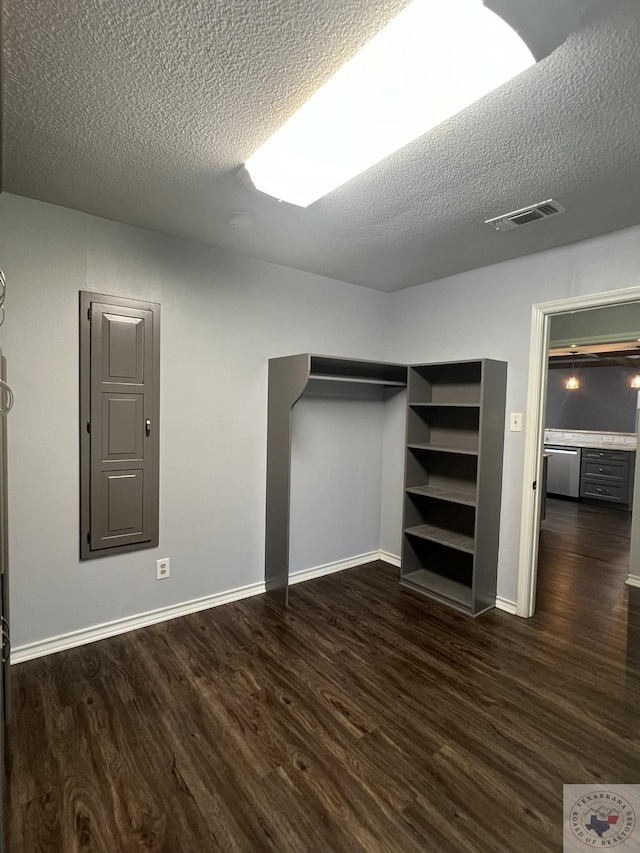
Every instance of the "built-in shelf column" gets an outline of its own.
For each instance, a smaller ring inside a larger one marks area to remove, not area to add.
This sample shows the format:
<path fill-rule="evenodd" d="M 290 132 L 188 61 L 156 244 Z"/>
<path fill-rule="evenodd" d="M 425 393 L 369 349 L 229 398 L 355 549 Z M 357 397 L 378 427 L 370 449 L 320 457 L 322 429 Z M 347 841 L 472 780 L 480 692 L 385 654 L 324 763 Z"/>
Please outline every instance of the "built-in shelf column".
<path fill-rule="evenodd" d="M 495 605 L 506 386 L 506 363 L 490 360 L 412 366 L 409 370 L 404 511 L 401 580 L 402 585 L 474 615 Z"/>
<path fill-rule="evenodd" d="M 407 365 L 401 365 L 317 355 L 307 353 L 269 359 L 267 438 L 265 584 L 267 592 L 285 606 L 288 602 L 291 459 L 292 409 L 311 381 L 350 383 L 355 385 L 372 384 L 392 388 L 401 388 L 407 385 Z"/>

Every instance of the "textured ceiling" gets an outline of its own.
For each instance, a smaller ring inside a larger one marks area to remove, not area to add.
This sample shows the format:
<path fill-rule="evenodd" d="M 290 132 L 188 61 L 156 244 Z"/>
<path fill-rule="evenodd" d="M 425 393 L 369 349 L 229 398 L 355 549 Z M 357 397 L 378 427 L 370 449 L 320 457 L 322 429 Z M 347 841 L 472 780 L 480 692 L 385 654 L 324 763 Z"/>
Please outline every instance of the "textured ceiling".
<path fill-rule="evenodd" d="M 583 23 L 556 51 L 514 80 L 305 210 L 251 193 L 235 176 L 247 157 L 359 47 L 405 4 L 406 0 L 147 0 L 137 3 L 120 0 L 4 0 L 4 190 L 351 282 L 390 291 L 640 223 L 640 0 L 579 0 Z M 552 197 L 567 207 L 569 213 L 503 234 L 489 229 L 484 219 Z M 235 211 L 251 212 L 255 222 L 250 232 L 231 228 L 227 218 Z M 576 0 L 552 0 L 558 7 Z"/>

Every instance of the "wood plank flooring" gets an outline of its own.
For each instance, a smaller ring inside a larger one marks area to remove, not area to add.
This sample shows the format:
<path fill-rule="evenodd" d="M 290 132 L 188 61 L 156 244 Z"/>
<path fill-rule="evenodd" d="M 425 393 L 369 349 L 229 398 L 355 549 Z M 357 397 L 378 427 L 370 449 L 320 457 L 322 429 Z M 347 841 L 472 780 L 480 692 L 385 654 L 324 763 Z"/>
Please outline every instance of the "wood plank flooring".
<path fill-rule="evenodd" d="M 525 621 L 496 610 L 474 621 L 398 587 L 397 570 L 379 562 L 293 587 L 288 612 L 259 596 L 14 667 L 14 720 L 9 731 L 10 784 L 8 837 L 10 853 L 129 853 L 136 850 L 175 853 L 276 851 L 280 853 L 449 853 L 545 853 L 562 850 L 562 783 L 635 783 L 640 781 L 640 591 L 624 586 L 628 557 L 629 514 L 551 500 L 541 539 L 537 615 Z"/>

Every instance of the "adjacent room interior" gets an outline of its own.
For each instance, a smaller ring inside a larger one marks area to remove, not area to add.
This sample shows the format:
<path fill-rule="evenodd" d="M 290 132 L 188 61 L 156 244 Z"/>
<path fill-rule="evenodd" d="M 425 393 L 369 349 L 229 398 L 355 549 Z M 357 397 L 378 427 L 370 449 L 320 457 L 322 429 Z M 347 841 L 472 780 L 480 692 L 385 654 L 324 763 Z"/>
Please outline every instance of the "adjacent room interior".
<path fill-rule="evenodd" d="M 617 523 L 616 511 L 625 514 L 630 536 L 633 509 L 638 422 L 638 391 L 640 387 L 640 313 L 638 303 L 629 303 L 557 314 L 551 318 L 544 437 L 546 498 L 545 513 L 564 513 L 566 526 L 575 512 L 580 512 L 577 503 L 588 503 L 592 519 L 600 518 L 604 527 Z M 629 574 L 636 575 L 635 566 L 630 566 L 620 580 L 623 584 Z M 566 502 L 562 508 L 558 503 L 558 498 Z"/>
<path fill-rule="evenodd" d="M 527 45 L 531 62 L 422 129 L 404 127 L 394 146 L 372 129 L 370 160 L 319 167 L 318 152 L 358 153 L 368 134 L 349 146 L 345 131 L 370 117 L 349 107 L 341 127 L 314 132 L 322 144 L 278 161 L 287 189 L 268 187 L 251 159 L 354 55 L 411 4 L 350 0 L 229 3 L 2 0 L 2 161 L 0 207 L 0 346 L 10 391 L 0 382 L 0 545 L 5 786 L 0 851 L 335 851 L 440 853 L 559 850 L 563 839 L 563 784 L 637 784 L 640 761 L 640 548 L 635 551 L 634 502 L 640 286 L 640 5 L 634 0 L 467 1 L 457 18 L 488 11 Z M 536 306 L 590 298 L 607 328 L 575 338 L 561 306 L 549 322 L 545 433 L 531 411 Z M 522 542 L 540 510 L 534 609 L 524 582 L 531 559 Z M 573 452 L 573 468 L 542 472 L 550 447 Z M 449 74 L 468 50 L 440 59 Z M 427 90 L 448 74 L 430 67 Z M 413 97 L 395 77 L 388 90 Z M 407 76 L 417 79 L 421 49 Z"/>

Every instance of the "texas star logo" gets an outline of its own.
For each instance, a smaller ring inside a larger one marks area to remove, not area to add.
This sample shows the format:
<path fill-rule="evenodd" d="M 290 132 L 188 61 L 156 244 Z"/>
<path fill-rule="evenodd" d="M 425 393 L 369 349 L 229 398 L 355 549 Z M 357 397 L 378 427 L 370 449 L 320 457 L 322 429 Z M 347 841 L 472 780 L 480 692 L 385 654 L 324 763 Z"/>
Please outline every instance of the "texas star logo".
<path fill-rule="evenodd" d="M 624 843 L 630 839 L 634 832 L 636 824 L 635 812 L 629 802 L 619 795 L 608 791 L 593 791 L 580 798 L 571 809 L 569 821 L 572 832 L 582 843 L 593 848 L 610 848 Z"/>

